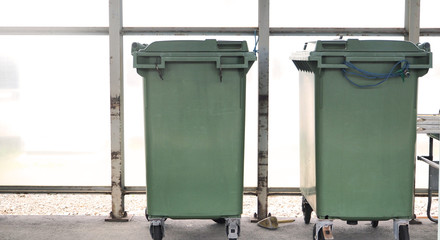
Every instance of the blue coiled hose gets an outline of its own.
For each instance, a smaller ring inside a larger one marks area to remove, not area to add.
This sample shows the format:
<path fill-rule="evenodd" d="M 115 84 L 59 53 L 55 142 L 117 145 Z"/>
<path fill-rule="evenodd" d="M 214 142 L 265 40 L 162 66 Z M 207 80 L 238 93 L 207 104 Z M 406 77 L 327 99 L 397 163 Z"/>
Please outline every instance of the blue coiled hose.
<path fill-rule="evenodd" d="M 341 69 L 344 77 L 352 84 L 356 86 L 362 88 L 371 87 L 375 87 L 385 82 L 390 78 L 395 77 L 401 77 L 403 82 L 405 77 L 409 76 L 409 61 L 405 60 L 401 60 L 394 64 L 389 73 L 381 74 L 369 72 L 361 69 L 356 66 L 350 62 L 344 61 L 344 63 L 349 69 Z M 360 77 L 371 80 L 382 80 L 374 84 L 361 85 L 354 82 L 347 75 L 352 75 Z M 400 64 L 400 69 L 396 70 Z M 403 66 L 401 66 L 402 64 L 403 62 Z"/>

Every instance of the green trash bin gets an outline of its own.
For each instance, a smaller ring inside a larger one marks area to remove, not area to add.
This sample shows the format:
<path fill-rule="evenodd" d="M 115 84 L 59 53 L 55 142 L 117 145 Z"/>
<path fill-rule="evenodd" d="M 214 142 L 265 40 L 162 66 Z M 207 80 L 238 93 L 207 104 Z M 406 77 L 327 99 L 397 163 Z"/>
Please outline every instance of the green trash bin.
<path fill-rule="evenodd" d="M 348 39 L 350 40 L 319 41 L 306 43 L 304 50 L 293 54 L 291 59 L 299 71 L 300 105 L 300 188 L 303 195 L 303 209 L 305 221 L 309 224 L 312 208 L 320 220 L 315 227 L 314 238 L 324 240 L 324 234 L 331 234 L 332 219 L 341 219 L 355 225 L 359 221 L 372 221 L 373 227 L 377 226 L 379 220 L 395 219 L 395 235 L 402 237 L 408 233 L 407 220 L 412 218 L 413 212 L 417 104 L 417 87 L 418 77 L 423 76 L 432 65 L 432 56 L 428 43 L 417 46 L 405 41 L 366 40 Z"/>
<path fill-rule="evenodd" d="M 144 88 L 144 99 L 147 181 L 147 218 L 153 223 L 149 226 L 153 239 L 161 239 L 163 235 L 163 223 L 165 218 L 182 219 L 212 219 L 218 222 L 226 222 L 228 238 L 238 239 L 240 218 L 242 211 L 244 147 L 246 75 L 256 58 L 255 53 L 249 52 L 245 41 L 188 40 L 186 41 L 158 41 L 149 45 L 136 43 L 132 44 L 132 53 L 134 60 L 134 66 L 143 78 Z"/>

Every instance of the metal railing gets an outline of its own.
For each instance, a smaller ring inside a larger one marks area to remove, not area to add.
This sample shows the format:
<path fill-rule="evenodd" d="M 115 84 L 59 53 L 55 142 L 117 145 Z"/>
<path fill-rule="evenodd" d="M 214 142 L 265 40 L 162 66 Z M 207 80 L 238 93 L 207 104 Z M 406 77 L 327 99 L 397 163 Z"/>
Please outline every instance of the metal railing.
<path fill-rule="evenodd" d="M 0 194 L 111 194 L 111 186 L 0 186 Z M 299 187 L 269 187 L 268 190 L 268 196 L 300 196 L 301 194 Z M 123 190 L 124 195 L 137 194 L 146 194 L 146 187 L 140 186 L 125 186 Z M 415 197 L 424 197 L 428 196 L 428 189 L 423 188 L 416 188 L 415 191 Z M 243 191 L 244 195 L 252 195 L 257 196 L 257 187 L 244 187 Z"/>

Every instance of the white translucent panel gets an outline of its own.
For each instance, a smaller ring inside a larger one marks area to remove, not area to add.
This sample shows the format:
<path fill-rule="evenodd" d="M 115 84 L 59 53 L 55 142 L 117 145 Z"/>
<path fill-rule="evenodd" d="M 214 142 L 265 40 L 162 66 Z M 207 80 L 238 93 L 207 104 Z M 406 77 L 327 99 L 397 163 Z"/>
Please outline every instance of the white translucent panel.
<path fill-rule="evenodd" d="M 345 0 L 336 0 L 332 1 L 324 0 L 292 1 L 278 0 L 272 0 L 270 3 L 270 26 L 273 27 L 361 27 L 404 27 L 405 1 L 399 0 L 390 0 L 386 1 L 380 0 L 361 1 Z"/>
<path fill-rule="evenodd" d="M 133 67 L 133 58 L 131 55 L 131 43 L 136 42 L 145 43 L 149 44 L 155 41 L 168 40 L 186 40 L 190 39 L 195 40 L 213 39 L 224 40 L 246 40 L 250 51 L 252 51 L 254 44 L 254 37 L 234 36 L 124 36 L 124 95 L 125 107 L 124 111 L 125 117 L 125 162 L 126 186 L 140 185 L 143 186 L 146 184 L 145 169 L 145 155 L 143 103 L 142 78 Z M 258 104 L 258 83 L 257 74 L 258 64 L 255 62 L 247 75 L 246 117 L 245 140 L 244 186 L 257 186 L 257 154 Z"/>
<path fill-rule="evenodd" d="M 305 42 L 312 39 L 305 37 L 270 37 L 270 52 L 269 61 L 270 63 L 269 74 L 269 154 L 268 181 L 269 187 L 299 187 L 299 107 L 299 98 L 298 73 L 295 66 L 289 58 L 293 52 L 301 50 Z"/>
<path fill-rule="evenodd" d="M 216 1 L 196 0 L 188 0 L 184 1 L 170 0 L 151 1 L 137 0 L 123 1 L 124 26 L 132 27 L 136 26 L 149 27 L 254 27 L 258 25 L 258 5 L 257 1 L 249 0 L 220 0 Z"/>
<path fill-rule="evenodd" d="M 433 68 L 430 69 L 426 75 L 419 79 L 419 83 L 418 90 L 419 94 L 418 101 L 418 112 L 420 113 L 431 114 L 438 113 L 440 109 L 440 66 L 436 60 L 437 53 L 440 51 L 440 37 L 420 37 L 420 42 L 429 42 L 433 53 Z"/>
<path fill-rule="evenodd" d="M 36 0 L 0 0 L 0 26 L 108 26 L 108 0 Z"/>
<path fill-rule="evenodd" d="M 0 185 L 110 185 L 110 131 L 108 37 L 62 36 L 0 36 L 0 113 Z"/>
<path fill-rule="evenodd" d="M 440 28 L 440 23 L 438 14 L 439 14 L 440 5 L 440 1 L 436 0 L 422 0 L 420 3 L 420 13 L 421 11 L 420 20 L 420 27 L 423 28 Z"/>

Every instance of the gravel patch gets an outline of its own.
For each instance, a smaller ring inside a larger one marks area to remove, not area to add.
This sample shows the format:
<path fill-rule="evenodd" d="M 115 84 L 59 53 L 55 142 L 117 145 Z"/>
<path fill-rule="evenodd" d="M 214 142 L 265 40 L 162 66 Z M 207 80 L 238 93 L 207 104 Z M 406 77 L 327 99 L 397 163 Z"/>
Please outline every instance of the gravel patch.
<path fill-rule="evenodd" d="M 65 194 L 0 194 L 0 215 L 74 215 L 97 216 L 108 216 L 111 209 L 111 195 Z M 283 217 L 302 217 L 301 204 L 301 196 L 270 196 L 268 199 L 268 210 L 272 216 Z M 128 212 L 137 216 L 143 216 L 146 205 L 146 195 L 127 195 L 125 198 L 125 207 Z M 257 210 L 257 197 L 245 195 L 243 199 L 243 216 L 252 217 Z M 415 197 L 415 214 L 419 217 L 426 218 L 427 202 L 427 197 Z M 438 197 L 433 197 L 431 216 L 438 216 Z"/>

